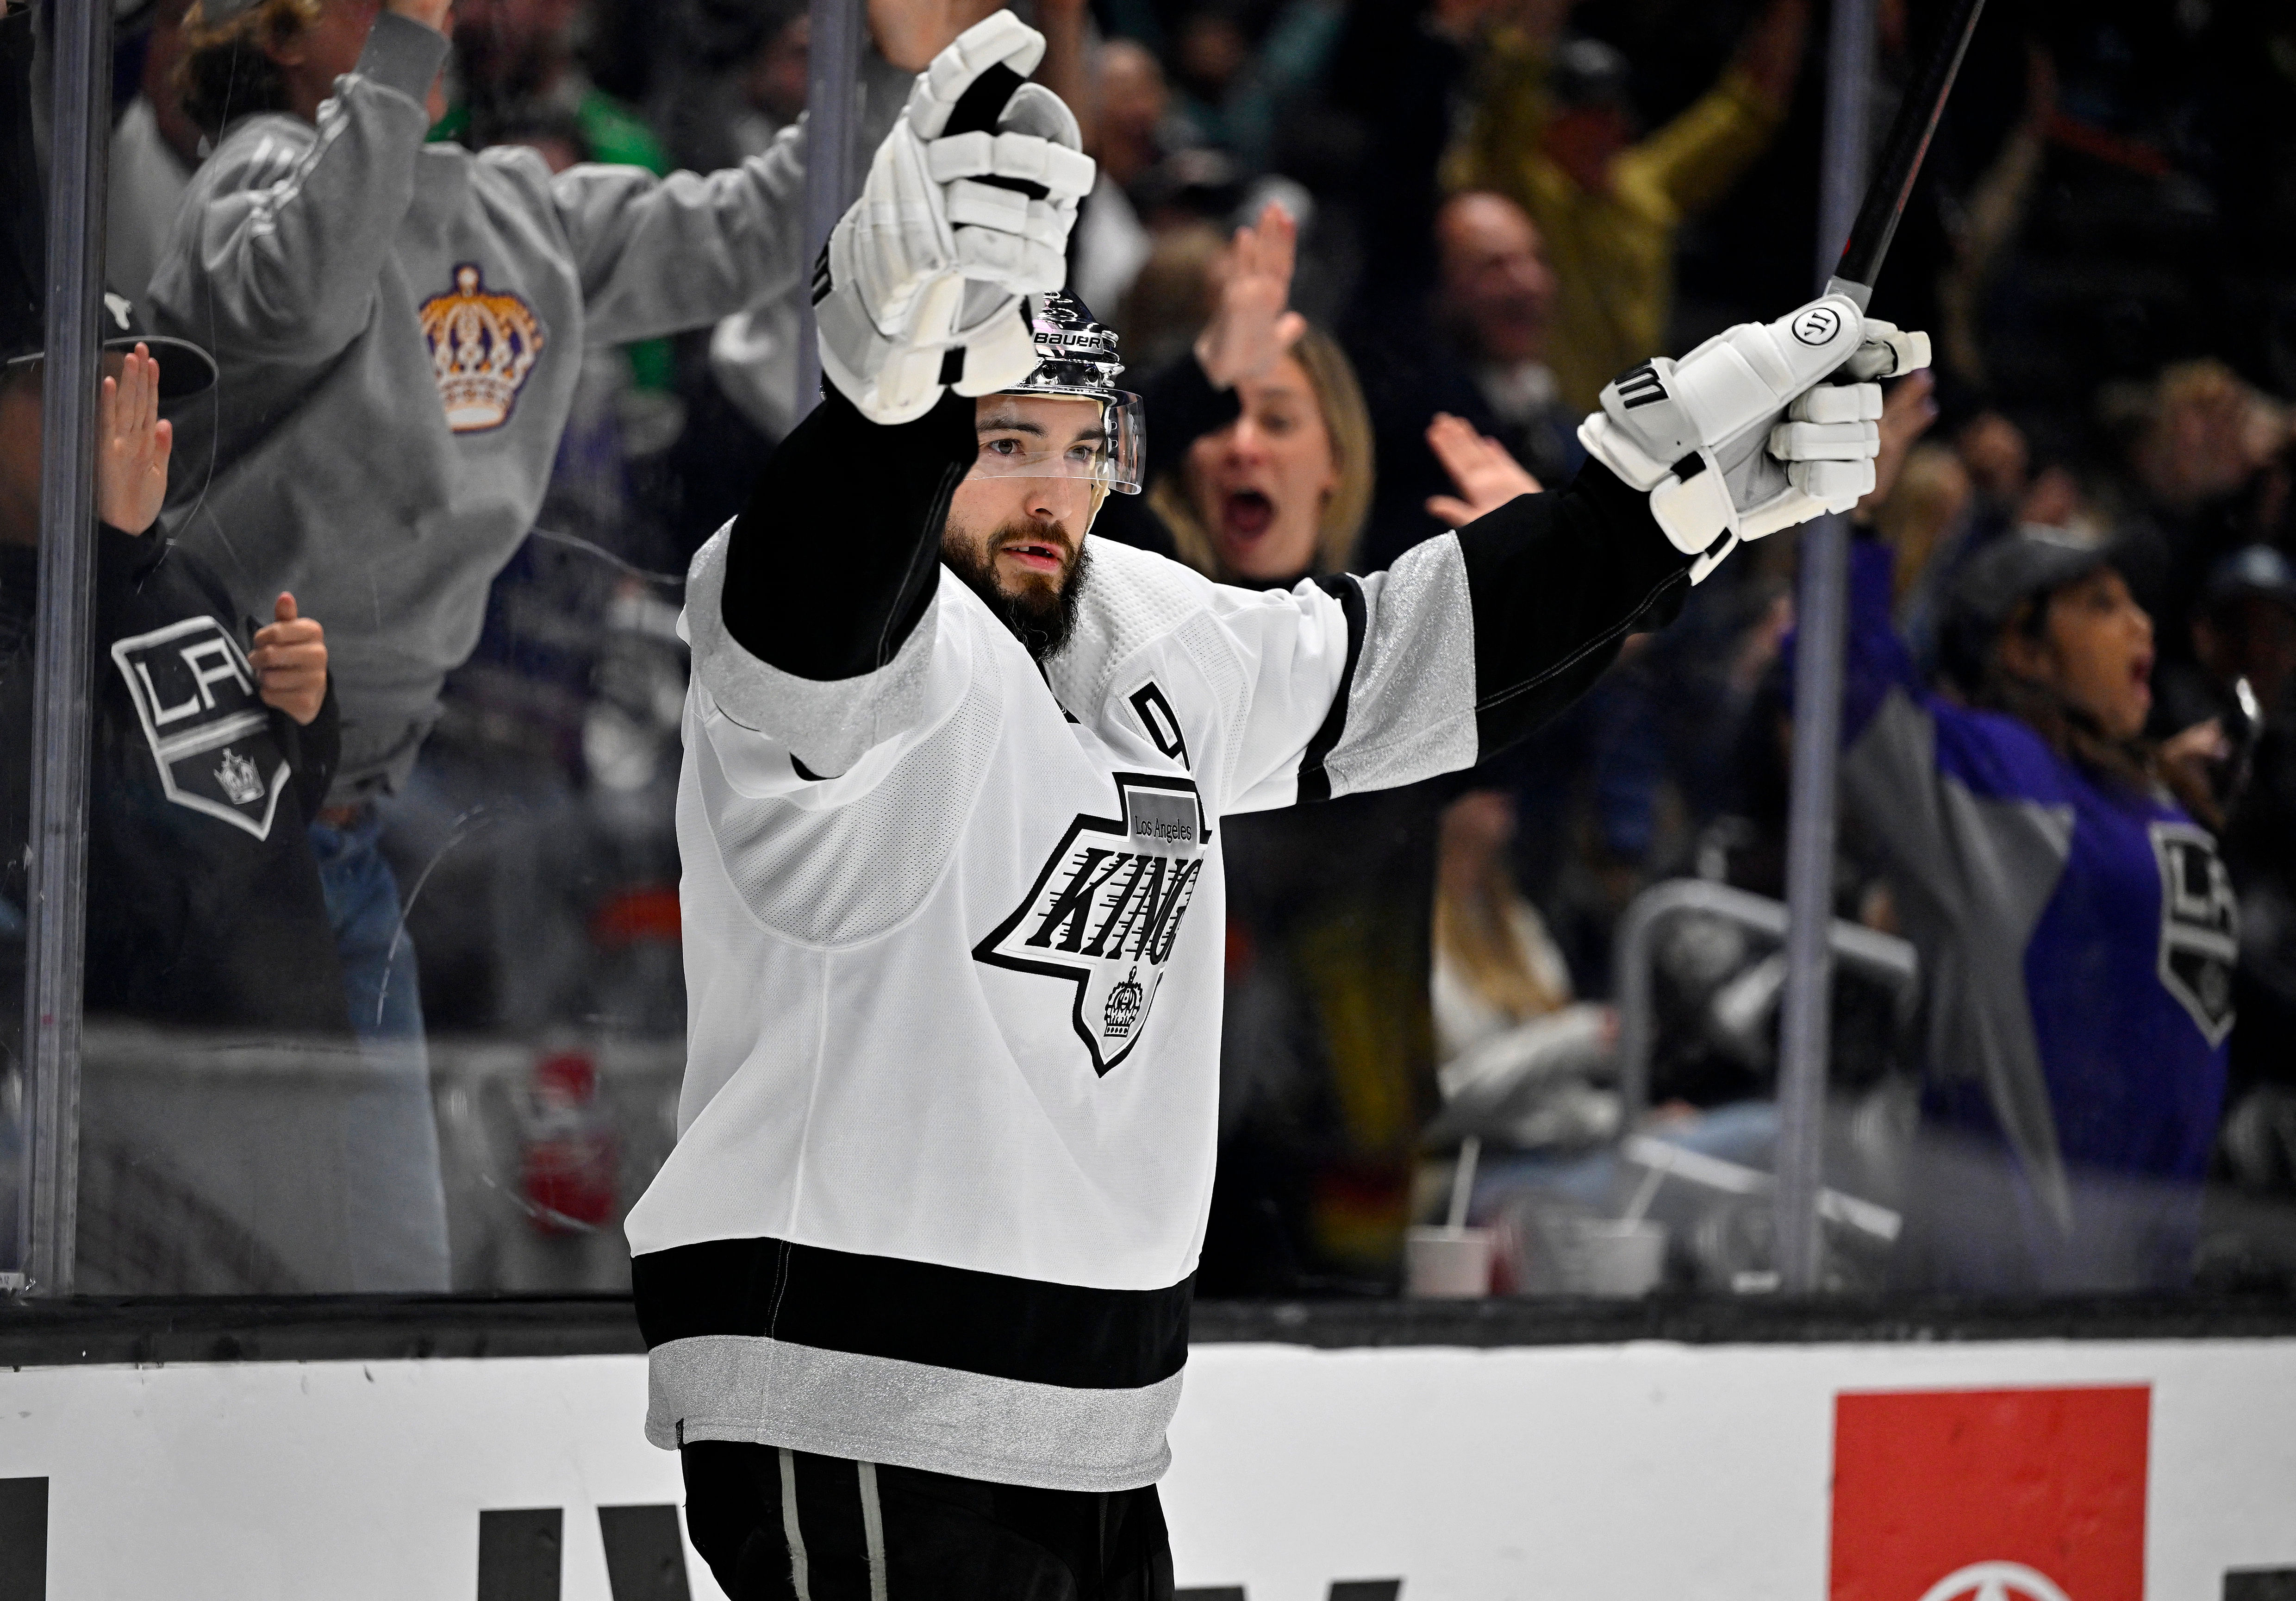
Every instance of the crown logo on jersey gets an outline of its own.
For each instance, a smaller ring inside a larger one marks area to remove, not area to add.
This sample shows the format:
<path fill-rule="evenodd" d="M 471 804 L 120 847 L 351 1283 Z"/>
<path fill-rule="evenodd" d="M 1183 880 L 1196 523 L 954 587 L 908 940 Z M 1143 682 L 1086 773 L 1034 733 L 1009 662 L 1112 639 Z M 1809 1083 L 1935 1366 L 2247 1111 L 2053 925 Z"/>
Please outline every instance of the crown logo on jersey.
<path fill-rule="evenodd" d="M 481 270 L 476 264 L 462 263 L 455 268 L 455 291 L 424 302 L 418 313 L 449 428 L 456 433 L 482 431 L 499 427 L 509 419 L 518 396 L 547 339 L 538 319 L 528 305 L 513 293 L 485 293 Z"/>
<path fill-rule="evenodd" d="M 215 773 L 217 782 L 227 799 L 235 805 L 248 804 L 264 798 L 266 787 L 254 762 L 238 751 L 227 748 Z"/>
<path fill-rule="evenodd" d="M 1103 1014 L 1103 1037 L 1119 1039 L 1128 1038 L 1138 1022 L 1144 1001 L 1144 991 L 1137 981 L 1136 963 L 1122 981 L 1111 989 Z"/>

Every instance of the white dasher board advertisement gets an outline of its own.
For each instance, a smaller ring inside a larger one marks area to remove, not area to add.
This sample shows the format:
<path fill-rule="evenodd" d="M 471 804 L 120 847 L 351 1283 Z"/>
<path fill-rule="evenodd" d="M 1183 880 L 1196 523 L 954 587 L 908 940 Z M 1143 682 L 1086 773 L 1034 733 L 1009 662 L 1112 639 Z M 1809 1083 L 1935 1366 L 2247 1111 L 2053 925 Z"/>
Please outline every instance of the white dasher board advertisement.
<path fill-rule="evenodd" d="M 2269 1601 L 2296 1583 L 2296 1339 L 1934 1344 L 1317 1349 L 1275 1344 L 1201 1344 L 1193 1351 L 1163 1490 L 1181 1587 L 1204 1601 L 1484 1601 L 1616 1597 L 1706 1601 Z M 0 1373 L 0 1520 L 23 1574 L 29 1539 L 45 1538 L 37 1579 L 0 1589 L 62 1601 L 395 1601 L 540 1597 L 593 1601 L 719 1595 L 679 1536 L 676 1458 L 642 1441 L 646 1370 L 636 1356 L 26 1368 Z"/>

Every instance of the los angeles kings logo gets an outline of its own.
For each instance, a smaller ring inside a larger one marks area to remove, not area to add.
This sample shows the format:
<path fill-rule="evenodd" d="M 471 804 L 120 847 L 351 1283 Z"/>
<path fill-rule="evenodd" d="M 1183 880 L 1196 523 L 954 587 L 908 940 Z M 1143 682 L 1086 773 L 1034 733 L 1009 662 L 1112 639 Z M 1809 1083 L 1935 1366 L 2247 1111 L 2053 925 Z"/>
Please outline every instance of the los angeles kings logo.
<path fill-rule="evenodd" d="M 1019 907 L 973 950 L 976 960 L 1011 970 L 1069 981 L 1074 985 L 1073 1025 L 1097 1073 L 1103 1076 L 1122 1062 L 1144 1033 L 1172 949 L 1200 881 L 1210 836 L 1194 786 L 1184 778 L 1116 774 L 1120 816 L 1115 819 L 1079 815 L 1073 820 Z"/>
<path fill-rule="evenodd" d="M 112 644 L 110 652 L 128 688 L 168 799 L 266 840 L 291 770 L 274 736 L 254 670 L 235 638 L 211 617 L 199 616 Z"/>
<path fill-rule="evenodd" d="M 2150 830 L 2162 884 L 2162 913 L 2158 968 L 2161 983 L 2183 1005 L 2212 1047 L 2225 1039 L 2234 1023 L 2233 980 L 2238 959 L 2238 907 L 2230 879 L 2209 833 L 2188 825 L 2155 821 Z"/>

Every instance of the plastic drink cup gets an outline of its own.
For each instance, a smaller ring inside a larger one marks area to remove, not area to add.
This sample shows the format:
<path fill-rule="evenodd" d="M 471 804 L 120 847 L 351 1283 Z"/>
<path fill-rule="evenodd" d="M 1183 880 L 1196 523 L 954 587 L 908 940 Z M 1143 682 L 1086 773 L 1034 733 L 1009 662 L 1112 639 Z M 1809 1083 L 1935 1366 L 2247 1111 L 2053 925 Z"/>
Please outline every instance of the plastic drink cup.
<path fill-rule="evenodd" d="M 1668 1231 L 1664 1224 L 1650 1220 L 1585 1219 L 1576 1223 L 1571 1231 L 1570 1286 L 1578 1293 L 1599 1297 L 1633 1298 L 1646 1294 L 1662 1281 Z"/>
<path fill-rule="evenodd" d="M 1489 1293 L 1494 1252 L 1494 1231 L 1481 1227 L 1414 1227 L 1408 1230 L 1406 1240 L 1407 1293 L 1417 1298 L 1482 1298 Z"/>

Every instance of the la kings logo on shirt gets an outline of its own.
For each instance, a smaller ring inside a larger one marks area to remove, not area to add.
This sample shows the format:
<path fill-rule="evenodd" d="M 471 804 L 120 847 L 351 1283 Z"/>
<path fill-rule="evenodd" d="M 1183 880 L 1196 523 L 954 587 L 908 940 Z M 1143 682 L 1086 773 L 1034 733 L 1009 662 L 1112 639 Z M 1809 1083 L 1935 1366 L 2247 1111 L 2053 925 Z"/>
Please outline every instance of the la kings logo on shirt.
<path fill-rule="evenodd" d="M 2155 821 L 2149 829 L 2161 877 L 2162 916 L 2158 972 L 2162 985 L 2187 1009 L 2211 1047 L 2222 1042 L 2234 1022 L 2233 975 L 2238 955 L 2238 912 L 2234 890 L 2210 834 L 2190 825 Z"/>
<path fill-rule="evenodd" d="M 1185 778 L 1117 774 L 1120 817 L 1077 816 L 1019 906 L 973 952 L 977 961 L 1073 982 L 1073 1023 L 1096 1073 L 1103 1076 L 1121 1063 L 1144 1033 L 1163 973 L 1204 866 L 1203 848 L 1211 838 L 1194 785 Z"/>
<path fill-rule="evenodd" d="M 200 616 L 112 644 L 110 653 L 127 683 L 169 800 L 242 828 L 259 840 L 268 837 L 278 798 L 289 776 L 289 766 L 272 733 L 268 711 L 260 701 L 255 673 L 234 636 L 210 617 Z"/>

